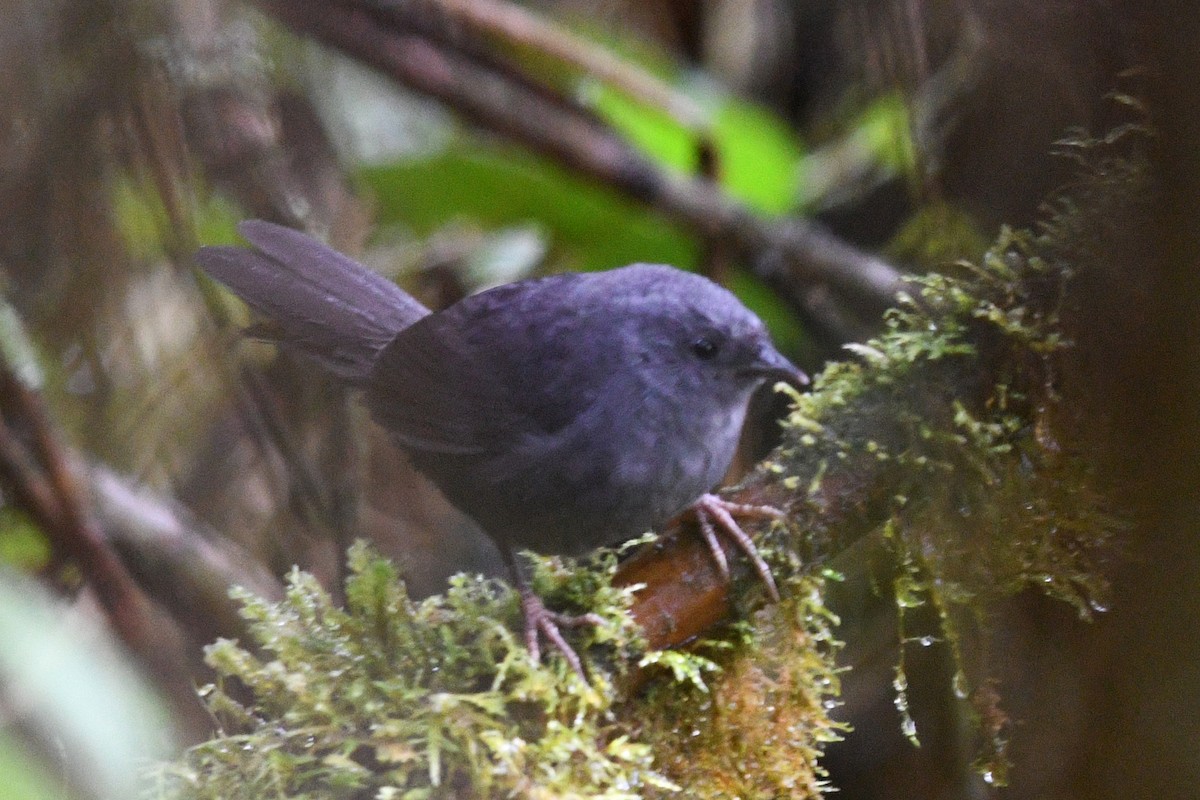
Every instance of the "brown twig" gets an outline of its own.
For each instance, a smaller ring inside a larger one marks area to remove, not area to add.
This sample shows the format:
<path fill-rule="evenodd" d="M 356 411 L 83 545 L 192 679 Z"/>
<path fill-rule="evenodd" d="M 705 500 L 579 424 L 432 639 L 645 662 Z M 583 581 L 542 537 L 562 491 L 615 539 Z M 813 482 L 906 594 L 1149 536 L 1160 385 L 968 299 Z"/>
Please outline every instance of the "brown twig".
<path fill-rule="evenodd" d="M 559 60 L 647 105 L 660 109 L 670 116 L 682 127 L 700 136 L 708 137 L 711 131 L 711 116 L 696 102 L 653 75 L 628 62 L 614 56 L 612 52 L 518 5 L 500 0 L 428 0 L 454 18 L 483 32 L 493 34 Z"/>
<path fill-rule="evenodd" d="M 853 305 L 876 313 L 891 305 L 901 284 L 901 273 L 878 257 L 857 250 L 814 223 L 798 219 L 763 219 L 730 197 L 711 181 L 666 171 L 642 155 L 610 129 L 581 111 L 577 112 L 527 90 L 509 78 L 425 36 L 403 28 L 397 17 L 378 13 L 378 5 L 360 0 L 258 0 L 259 5 L 294 31 L 338 49 L 379 70 L 404 85 L 442 101 L 471 120 L 650 205 L 704 237 L 726 239 L 740 258 L 800 308 L 808 308 L 811 286 L 825 283 Z"/>
<path fill-rule="evenodd" d="M 650 648 L 664 648 L 682 645 L 731 616 L 734 610 L 730 584 L 721 574 L 705 544 L 688 523 L 675 525 L 654 546 L 646 548 L 621 565 L 614 582 L 619 585 L 643 585 L 635 597 L 632 613 L 642 627 Z M 818 496 L 809 496 L 806 491 L 786 490 L 773 474 L 761 471 L 752 476 L 741 489 L 727 496 L 736 503 L 770 505 L 785 511 L 792 529 L 805 532 L 807 562 L 814 565 L 845 549 L 881 523 L 898 477 L 895 467 L 869 455 L 844 460 L 824 476 Z M 759 585 L 750 563 L 731 549 L 728 553 L 735 584 Z M 752 535 L 762 535 L 774 523 L 742 520 L 743 527 Z"/>
<path fill-rule="evenodd" d="M 190 737 L 202 736 L 209 727 L 208 717 L 199 704 L 188 671 L 170 648 L 164 648 L 155 622 L 153 610 L 95 520 L 77 484 L 70 460 L 45 410 L 41 397 L 12 372 L 9 364 L 0 361 L 0 473 L 20 503 L 50 541 L 53 550 L 70 558 L 80 569 L 114 632 L 141 666 L 153 676 L 178 713 L 177 718 Z"/>
<path fill-rule="evenodd" d="M 133 651 L 141 653 L 151 648 L 153 634 L 144 600 L 121 561 L 108 545 L 84 506 L 62 450 L 39 397 L 25 385 L 3 363 L 0 367 L 0 395 L 3 399 L 3 413 L 0 417 L 0 469 L 24 508 L 37 522 L 56 550 L 67 554 L 79 565 L 118 635 Z M 11 423 L 18 423 L 30 433 L 31 447 L 23 443 Z"/>

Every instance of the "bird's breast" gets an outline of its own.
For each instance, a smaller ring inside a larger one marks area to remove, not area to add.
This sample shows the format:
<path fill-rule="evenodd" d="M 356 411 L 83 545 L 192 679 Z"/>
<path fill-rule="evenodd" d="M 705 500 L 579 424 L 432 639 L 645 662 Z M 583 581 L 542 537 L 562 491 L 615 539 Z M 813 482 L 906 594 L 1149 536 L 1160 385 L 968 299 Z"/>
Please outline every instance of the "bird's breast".
<path fill-rule="evenodd" d="M 745 406 L 705 408 L 705 404 L 682 404 L 670 403 L 653 414 L 630 424 L 631 439 L 625 443 L 615 483 L 628 495 L 642 497 L 649 526 L 660 524 L 684 509 L 703 493 L 715 487 L 725 475 L 736 451 L 745 415 Z"/>

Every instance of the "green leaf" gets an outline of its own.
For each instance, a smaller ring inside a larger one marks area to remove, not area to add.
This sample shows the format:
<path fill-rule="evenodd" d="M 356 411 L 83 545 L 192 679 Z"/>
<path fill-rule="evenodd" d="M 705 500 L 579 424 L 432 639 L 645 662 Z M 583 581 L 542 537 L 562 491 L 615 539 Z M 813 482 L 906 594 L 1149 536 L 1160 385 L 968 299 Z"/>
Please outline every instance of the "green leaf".
<path fill-rule="evenodd" d="M 782 214 L 796 210 L 800 177 L 801 147 L 788 127 L 777 117 L 762 107 L 731 100 L 723 104 L 716 114 L 715 124 L 722 183 L 732 195 L 746 202 L 751 208 L 767 214 Z"/>
<path fill-rule="evenodd" d="M 31 758 L 19 741 L 0 731 L 0 787 L 3 787 L 0 795 L 7 800 L 61 800 L 63 793 L 48 776 L 46 769 Z"/>
<path fill-rule="evenodd" d="M 720 93 L 701 99 L 711 107 L 712 120 L 711 135 L 718 159 L 719 182 L 728 192 L 757 211 L 768 214 L 783 214 L 796 209 L 802 148 L 792 132 L 781 120 L 765 108 Z M 695 173 L 698 159 L 698 136 L 658 109 L 646 106 L 614 89 L 600 87 L 592 94 L 595 110 L 643 152 L 663 166 L 687 173 Z"/>
<path fill-rule="evenodd" d="M 466 140 L 433 157 L 401 159 L 387 165 L 368 165 L 356 173 L 362 184 L 375 195 L 380 222 L 404 224 L 424 236 L 457 219 L 470 218 L 487 227 L 505 227 L 535 222 L 552 234 L 552 245 L 575 269 L 588 270 L 611 268 L 638 261 L 664 263 L 685 267 L 695 265 L 699 251 L 696 242 L 676 225 L 613 190 L 572 175 L 543 158 L 512 148 Z"/>
<path fill-rule="evenodd" d="M 663 166 L 686 172 L 693 172 L 697 166 L 697 135 L 682 126 L 670 116 L 659 109 L 644 104 L 613 88 L 603 85 L 596 85 L 587 93 L 592 107 L 609 123 L 645 154 Z"/>

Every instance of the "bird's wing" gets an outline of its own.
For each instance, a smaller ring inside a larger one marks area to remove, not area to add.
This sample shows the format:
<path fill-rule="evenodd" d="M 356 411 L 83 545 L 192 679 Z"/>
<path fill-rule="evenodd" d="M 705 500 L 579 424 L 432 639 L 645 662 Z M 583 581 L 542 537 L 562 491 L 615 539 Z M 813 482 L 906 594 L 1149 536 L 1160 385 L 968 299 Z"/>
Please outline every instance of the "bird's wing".
<path fill-rule="evenodd" d="M 447 453 L 504 452 L 530 437 L 548 436 L 569 425 L 595 403 L 612 372 L 614 356 L 604 344 L 610 333 L 590 319 L 586 296 L 573 291 L 581 276 L 563 275 L 499 287 L 467 298 L 452 307 L 422 319 L 396 336 L 380 355 L 368 383 L 367 402 L 375 418 L 407 449 Z"/>

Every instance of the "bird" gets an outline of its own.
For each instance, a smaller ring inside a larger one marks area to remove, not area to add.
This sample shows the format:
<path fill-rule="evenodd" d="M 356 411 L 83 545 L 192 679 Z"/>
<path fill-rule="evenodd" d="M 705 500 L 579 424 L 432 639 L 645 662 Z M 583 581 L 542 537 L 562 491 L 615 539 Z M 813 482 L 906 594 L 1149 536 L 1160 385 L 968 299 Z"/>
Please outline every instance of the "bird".
<path fill-rule="evenodd" d="M 194 258 L 201 269 L 270 321 L 270 337 L 285 349 L 312 359 L 339 380 L 360 390 L 372 417 L 453 505 L 473 519 L 496 544 L 521 596 L 526 644 L 535 661 L 540 659 L 540 636 L 545 636 L 582 677 L 582 663 L 559 628 L 599 622 L 594 614 L 571 616 L 551 611 L 531 587 L 515 556 L 517 548 L 545 554 L 576 555 L 634 538 L 691 509 L 720 570 L 727 578 L 730 570 L 716 534 L 725 533 L 749 557 L 773 600 L 779 596 L 771 571 L 734 516 L 781 516 L 775 508 L 730 503 L 713 494 L 734 458 L 752 394 L 768 380 L 804 385 L 808 377 L 776 350 L 762 321 L 729 291 L 703 276 L 665 265 L 635 264 L 601 272 L 563 273 L 517 281 L 472 294 L 442 310 L 432 312 L 391 281 L 302 232 L 265 221 L 251 219 L 237 228 L 250 247 L 224 245 L 201 247 Z"/>

